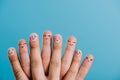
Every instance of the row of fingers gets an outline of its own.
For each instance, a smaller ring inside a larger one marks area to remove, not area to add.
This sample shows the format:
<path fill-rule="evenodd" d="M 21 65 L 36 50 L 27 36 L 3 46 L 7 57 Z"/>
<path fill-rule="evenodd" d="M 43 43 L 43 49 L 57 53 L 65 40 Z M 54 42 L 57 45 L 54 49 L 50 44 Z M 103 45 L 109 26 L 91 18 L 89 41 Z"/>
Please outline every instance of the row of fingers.
<path fill-rule="evenodd" d="M 79 50 L 75 50 L 76 40 L 76 38 L 72 36 L 68 38 L 65 50 L 63 55 L 61 59 L 62 45 L 62 36 L 58 34 L 54 35 L 53 40 L 52 42 L 52 35 L 51 31 L 48 31 L 48 30 L 43 33 L 42 42 L 42 51 L 40 51 L 39 37 L 38 36 L 36 33 L 32 33 L 30 36 L 29 40 L 30 46 L 30 55 L 29 57 L 28 51 L 28 47 L 26 42 L 24 39 L 20 40 L 18 46 L 19 44 L 20 62 L 19 64 L 18 56 L 17 56 L 15 48 L 10 48 L 8 52 L 9 53 L 8 55 L 14 71 L 15 76 L 19 78 L 19 74 L 20 76 L 28 76 L 23 78 L 28 78 L 28 79 L 32 77 L 33 80 L 45 80 L 48 78 L 51 80 L 59 80 L 59 76 L 60 74 L 60 79 L 68 80 L 77 80 L 84 79 L 91 65 L 93 60 L 93 56 L 91 54 L 87 55 L 80 67 L 80 61 L 82 56 L 82 52 Z M 47 75 L 48 77 L 46 78 L 45 76 Z M 21 72 L 23 74 L 21 75 L 20 74 Z"/>

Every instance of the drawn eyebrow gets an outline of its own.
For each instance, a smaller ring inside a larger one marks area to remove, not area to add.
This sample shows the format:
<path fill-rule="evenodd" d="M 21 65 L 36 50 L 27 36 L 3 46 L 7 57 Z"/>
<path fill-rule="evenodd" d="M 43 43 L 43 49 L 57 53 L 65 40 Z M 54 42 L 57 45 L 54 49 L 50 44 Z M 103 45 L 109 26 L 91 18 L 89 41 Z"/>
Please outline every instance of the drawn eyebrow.
<path fill-rule="evenodd" d="M 17 44 L 20 45 L 18 46 L 23 45 L 28 43 L 25 43 L 21 44 Z"/>
<path fill-rule="evenodd" d="M 27 46 L 27 43 L 23 43 L 26 44 Z"/>

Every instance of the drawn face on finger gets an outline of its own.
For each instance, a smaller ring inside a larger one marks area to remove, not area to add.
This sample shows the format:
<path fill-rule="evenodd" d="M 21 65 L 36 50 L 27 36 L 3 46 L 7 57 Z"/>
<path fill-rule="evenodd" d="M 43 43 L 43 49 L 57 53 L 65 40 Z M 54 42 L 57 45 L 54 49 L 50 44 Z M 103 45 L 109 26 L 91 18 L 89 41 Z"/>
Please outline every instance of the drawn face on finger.
<path fill-rule="evenodd" d="M 92 58 L 86 57 L 86 58 L 88 62 L 92 62 L 94 60 Z"/>
<path fill-rule="evenodd" d="M 76 50 L 75 52 L 77 56 L 78 56 L 82 55 L 82 51 L 80 50 Z"/>
<path fill-rule="evenodd" d="M 27 47 L 27 43 L 22 43 L 20 44 L 21 43 L 18 44 L 20 48 L 24 48 Z"/>
<path fill-rule="evenodd" d="M 70 49 L 74 49 L 76 44 L 76 38 L 72 36 L 68 38 L 67 44 L 67 48 Z"/>
<path fill-rule="evenodd" d="M 58 44 L 59 43 L 61 42 L 61 37 L 59 36 L 54 36 L 54 42 Z"/>
<path fill-rule="evenodd" d="M 61 48 L 62 44 L 62 36 L 60 34 L 56 34 L 53 38 L 54 43 L 53 41 L 54 45 L 54 47 L 59 48 Z"/>
<path fill-rule="evenodd" d="M 9 54 L 14 54 L 15 53 L 15 49 L 14 48 L 10 48 L 8 51 Z"/>
<path fill-rule="evenodd" d="M 30 36 L 30 41 L 37 41 L 38 37 L 39 36 L 35 33 L 32 33 Z"/>
<path fill-rule="evenodd" d="M 46 40 L 50 40 L 51 38 L 51 34 L 43 34 L 43 39 Z"/>
<path fill-rule="evenodd" d="M 86 61 L 89 62 L 93 62 L 93 56 L 90 54 L 86 56 Z"/>
<path fill-rule="evenodd" d="M 50 44 L 50 43 L 52 40 L 52 32 L 48 30 L 46 30 L 43 34 L 43 44 Z"/>

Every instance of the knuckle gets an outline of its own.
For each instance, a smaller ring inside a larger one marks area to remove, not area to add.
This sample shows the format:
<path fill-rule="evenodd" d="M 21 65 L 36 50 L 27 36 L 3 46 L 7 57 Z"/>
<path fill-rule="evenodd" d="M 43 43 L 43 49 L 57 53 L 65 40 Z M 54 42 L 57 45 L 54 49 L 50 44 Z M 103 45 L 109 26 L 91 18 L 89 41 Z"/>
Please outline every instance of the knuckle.
<path fill-rule="evenodd" d="M 39 60 L 31 60 L 31 65 L 34 66 L 38 66 L 40 64 Z"/>
<path fill-rule="evenodd" d="M 16 79 L 20 79 L 21 77 L 21 75 L 22 71 L 18 69 L 19 70 L 14 70 L 14 72 Z"/>
<path fill-rule="evenodd" d="M 76 74 L 77 73 L 74 69 L 70 69 L 69 72 L 71 74 Z"/>
<path fill-rule="evenodd" d="M 56 66 L 56 67 L 60 66 L 60 61 L 56 60 L 55 62 L 55 60 L 51 60 L 50 64 Z"/>

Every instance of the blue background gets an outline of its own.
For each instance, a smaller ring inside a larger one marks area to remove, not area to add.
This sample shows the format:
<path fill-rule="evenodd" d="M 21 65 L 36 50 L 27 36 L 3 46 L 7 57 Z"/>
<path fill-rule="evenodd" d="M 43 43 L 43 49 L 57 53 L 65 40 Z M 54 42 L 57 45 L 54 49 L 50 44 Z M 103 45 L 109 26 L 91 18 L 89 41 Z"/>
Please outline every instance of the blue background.
<path fill-rule="evenodd" d="M 83 56 L 84 58 L 87 53 L 91 53 L 95 56 L 95 60 L 91 69 L 86 78 L 86 80 L 120 80 L 120 0 L 0 0 L 0 53 L 0 80 L 14 80 L 13 72 L 12 71 L 7 55 L 7 49 L 11 46 L 13 46 L 17 48 L 17 44 L 19 39 L 24 38 L 28 41 L 28 37 L 31 32 L 37 32 L 39 35 L 41 41 L 41 37 L 44 30 L 49 29 L 54 33 L 52 34 L 59 33 L 63 35 L 63 48 L 64 50 L 66 40 L 68 36 L 73 35 L 77 37 L 77 47 L 75 48 L 80 48 L 83 52 Z"/>

